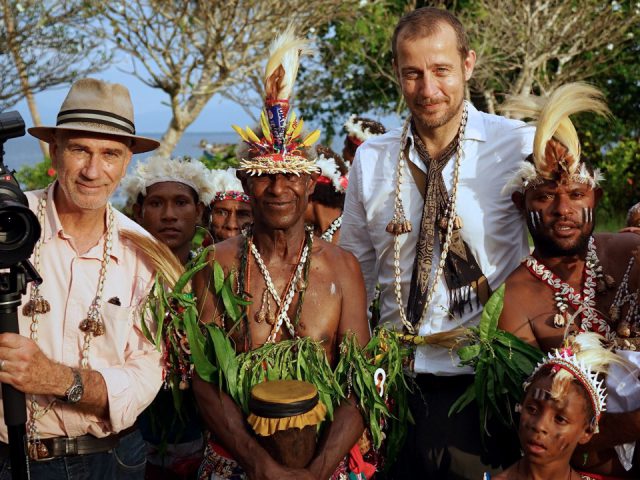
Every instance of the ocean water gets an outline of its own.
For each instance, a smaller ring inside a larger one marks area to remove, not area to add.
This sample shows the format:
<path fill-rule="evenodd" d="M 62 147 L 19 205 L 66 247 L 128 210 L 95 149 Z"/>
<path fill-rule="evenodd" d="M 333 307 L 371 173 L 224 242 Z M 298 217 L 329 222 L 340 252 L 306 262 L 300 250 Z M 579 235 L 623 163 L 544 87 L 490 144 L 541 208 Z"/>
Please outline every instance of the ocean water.
<path fill-rule="evenodd" d="M 4 162 L 7 167 L 11 169 L 17 170 L 23 165 L 32 165 L 43 160 L 38 141 L 27 133 L 25 136 L 8 140 L 5 144 L 4 149 L 5 149 Z M 235 132 L 197 132 L 193 133 L 185 133 L 180 140 L 173 153 L 176 156 L 187 155 L 198 159 L 202 154 L 202 149 L 199 144 L 203 140 L 212 144 L 228 144 L 237 142 L 238 137 Z M 151 152 L 142 154 L 134 155 L 131 164 L 135 164 L 137 160 L 143 159 L 152 154 Z M 140 133 L 140 135 L 160 140 L 162 133 Z"/>

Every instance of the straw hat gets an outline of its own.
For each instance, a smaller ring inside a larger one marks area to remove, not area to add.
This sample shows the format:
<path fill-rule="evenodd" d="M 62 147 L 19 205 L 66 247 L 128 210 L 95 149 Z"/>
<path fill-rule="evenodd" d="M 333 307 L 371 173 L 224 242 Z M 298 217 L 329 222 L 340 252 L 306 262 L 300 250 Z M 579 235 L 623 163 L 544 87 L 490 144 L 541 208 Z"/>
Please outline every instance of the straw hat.
<path fill-rule="evenodd" d="M 33 136 L 48 143 L 54 141 L 56 130 L 62 130 L 91 132 L 129 138 L 133 140 L 131 147 L 132 153 L 141 153 L 155 150 L 160 144 L 156 140 L 135 135 L 133 107 L 128 89 L 120 84 L 104 82 L 96 79 L 88 78 L 76 81 L 72 86 L 59 111 L 55 127 L 32 127 L 27 130 Z"/>

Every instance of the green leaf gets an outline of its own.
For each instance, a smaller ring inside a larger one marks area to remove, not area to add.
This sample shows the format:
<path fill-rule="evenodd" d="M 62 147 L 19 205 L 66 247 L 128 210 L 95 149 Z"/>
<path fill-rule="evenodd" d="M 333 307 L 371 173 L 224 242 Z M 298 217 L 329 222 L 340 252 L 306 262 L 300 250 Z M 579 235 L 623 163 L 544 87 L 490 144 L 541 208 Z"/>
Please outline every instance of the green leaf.
<path fill-rule="evenodd" d="M 191 358 L 197 372 L 200 377 L 209 382 L 213 381 L 217 369 L 215 365 L 210 362 L 204 352 L 204 347 L 205 339 L 197 325 L 196 313 L 191 308 L 184 311 L 183 319 L 185 329 L 189 343 L 189 347 L 191 351 Z"/>
<path fill-rule="evenodd" d="M 213 263 L 213 269 L 214 285 L 215 291 L 218 295 L 221 291 L 224 283 L 225 278 L 223 269 L 219 262 L 215 261 Z"/>
<path fill-rule="evenodd" d="M 475 399 L 475 385 L 470 385 L 465 391 L 453 404 L 450 408 L 448 415 L 451 416 L 455 414 L 460 412 Z"/>
<path fill-rule="evenodd" d="M 480 353 L 481 348 L 481 344 L 474 344 L 466 346 L 460 348 L 457 353 L 462 363 L 466 364 L 477 358 Z"/>
<path fill-rule="evenodd" d="M 482 317 L 479 326 L 480 338 L 486 341 L 490 341 L 496 333 L 498 322 L 502 310 L 504 299 L 504 283 L 493 294 L 483 309 Z"/>

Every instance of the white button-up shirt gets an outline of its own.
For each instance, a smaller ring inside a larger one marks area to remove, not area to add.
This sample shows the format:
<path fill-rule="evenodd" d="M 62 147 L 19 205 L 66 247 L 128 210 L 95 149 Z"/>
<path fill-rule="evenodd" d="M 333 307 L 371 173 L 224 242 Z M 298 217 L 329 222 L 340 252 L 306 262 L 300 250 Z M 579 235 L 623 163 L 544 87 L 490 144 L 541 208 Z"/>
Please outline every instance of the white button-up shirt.
<path fill-rule="evenodd" d="M 469 246 L 492 289 L 496 289 L 517 266 L 528 251 L 525 222 L 508 196 L 501 193 L 502 188 L 517 169 L 517 164 L 531 153 L 535 130 L 521 122 L 481 112 L 468 103 L 468 120 L 463 141 L 463 154 L 459 174 L 456 214 L 462 219 L 462 238 Z M 358 148 L 350 174 L 339 244 L 358 258 L 364 275 L 369 302 L 373 299 L 376 284 L 380 285 L 381 292 L 380 303 L 381 323 L 402 329 L 399 310 L 394 291 L 393 236 L 385 230 L 393 215 L 398 162 L 402 129 L 398 128 L 367 141 Z M 424 202 L 407 165 L 404 166 L 400 191 L 406 217 L 414 224 L 411 233 L 399 235 L 402 300 L 406 309 Z M 471 293 L 472 311 L 467 308 L 462 316 L 449 314 L 449 292 L 442 275 L 419 328 L 419 334 L 426 335 L 450 330 L 456 327 L 477 325 L 482 310 L 477 307 L 475 292 Z M 456 355 L 441 347 L 421 346 L 416 350 L 415 372 L 442 375 L 455 375 L 471 372 L 459 367 Z M 413 146 L 413 138 L 409 132 L 409 160 L 426 173 L 426 168 Z M 451 194 L 455 155 L 443 170 L 444 182 Z M 432 279 L 440 258 L 440 245 L 435 241 L 432 271 Z"/>

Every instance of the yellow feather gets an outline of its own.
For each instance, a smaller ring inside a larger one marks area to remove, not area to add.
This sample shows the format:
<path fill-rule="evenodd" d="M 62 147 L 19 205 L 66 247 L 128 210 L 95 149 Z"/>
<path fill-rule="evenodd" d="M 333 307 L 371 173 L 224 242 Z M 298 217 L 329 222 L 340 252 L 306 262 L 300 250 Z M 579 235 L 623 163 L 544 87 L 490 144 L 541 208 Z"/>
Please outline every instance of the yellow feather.
<path fill-rule="evenodd" d="M 293 131 L 292 135 L 290 136 L 293 138 L 297 138 L 302 132 L 304 122 L 301 117 Z"/>
<path fill-rule="evenodd" d="M 250 141 L 252 141 L 256 143 L 261 143 L 260 140 L 254 132 L 249 127 L 245 127 L 247 128 L 245 129 Z"/>
<path fill-rule="evenodd" d="M 294 111 L 291 111 L 289 119 L 288 127 L 287 128 L 286 135 L 291 135 L 294 129 L 296 119 L 296 115 Z"/>
<path fill-rule="evenodd" d="M 178 279 L 185 271 L 184 267 L 179 260 L 167 246 L 150 236 L 141 234 L 130 230 L 123 230 L 121 233 L 124 238 L 130 241 L 144 254 L 148 257 L 157 273 L 165 279 L 168 284 L 167 286 L 171 288 L 175 285 Z M 186 286 L 185 291 L 190 291 L 190 287 Z"/>
<path fill-rule="evenodd" d="M 265 138 L 268 142 L 271 142 L 272 140 L 270 129 L 266 115 L 264 110 L 262 110 L 261 115 L 261 124 L 262 132 Z"/>
<path fill-rule="evenodd" d="M 248 142 L 249 140 L 245 133 L 244 132 L 240 127 L 236 125 L 232 125 L 232 127 L 239 135 L 242 139 L 243 140 Z"/>
<path fill-rule="evenodd" d="M 320 130 L 315 130 L 309 134 L 303 141 L 300 145 L 307 147 L 312 145 L 319 140 L 320 134 L 321 134 Z"/>

